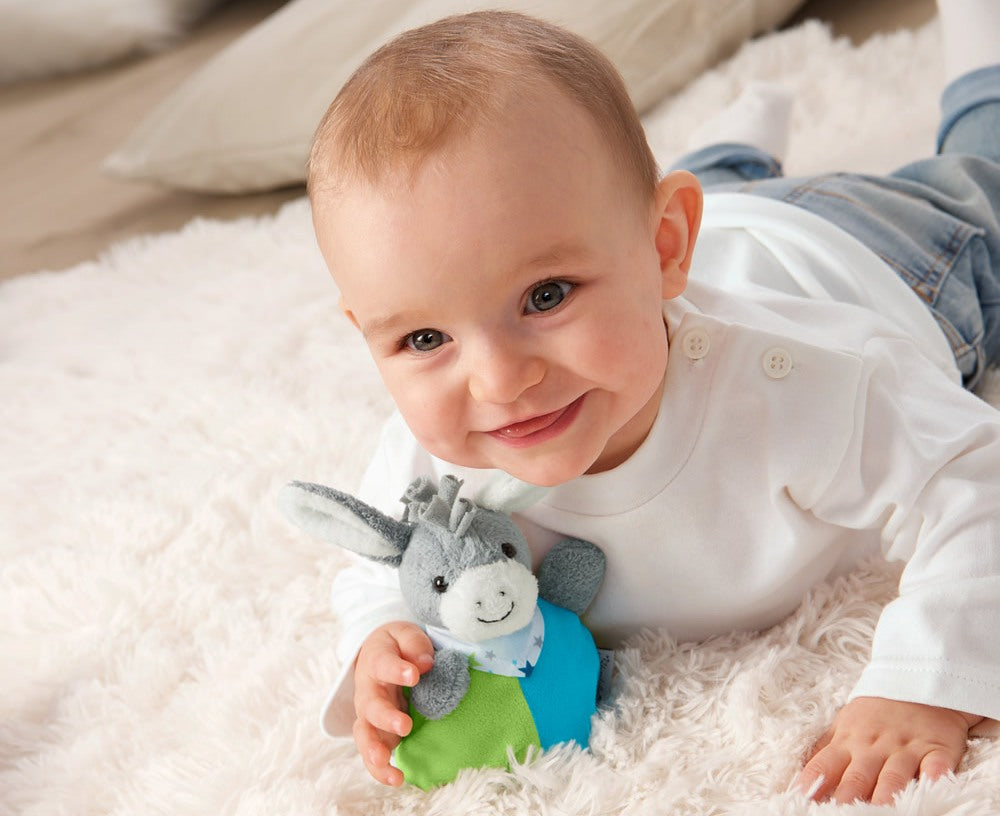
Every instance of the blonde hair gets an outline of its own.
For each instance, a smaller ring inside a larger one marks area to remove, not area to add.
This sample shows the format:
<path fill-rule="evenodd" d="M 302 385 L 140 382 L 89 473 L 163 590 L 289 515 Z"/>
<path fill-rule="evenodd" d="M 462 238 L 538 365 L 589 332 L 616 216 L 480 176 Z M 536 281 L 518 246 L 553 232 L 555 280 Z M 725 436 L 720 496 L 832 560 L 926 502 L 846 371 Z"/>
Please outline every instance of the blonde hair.
<path fill-rule="evenodd" d="M 548 80 L 589 113 L 616 160 L 642 196 L 653 197 L 658 178 L 658 168 L 622 78 L 609 59 L 588 41 L 560 27 L 516 12 L 484 11 L 452 16 L 404 33 L 374 52 L 347 81 L 324 115 L 314 137 L 308 168 L 309 193 L 359 179 L 377 185 L 391 170 L 415 170 L 428 155 L 477 123 L 501 116 L 505 90 L 515 93 L 529 81 Z"/>

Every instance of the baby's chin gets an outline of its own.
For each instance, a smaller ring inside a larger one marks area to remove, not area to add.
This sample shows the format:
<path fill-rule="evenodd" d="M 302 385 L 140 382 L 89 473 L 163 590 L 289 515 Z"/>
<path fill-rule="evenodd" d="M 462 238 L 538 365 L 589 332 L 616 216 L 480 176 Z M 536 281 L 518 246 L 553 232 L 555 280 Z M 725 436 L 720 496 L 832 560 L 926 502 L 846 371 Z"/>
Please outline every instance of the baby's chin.
<path fill-rule="evenodd" d="M 555 487 L 585 475 L 594 463 L 568 462 L 560 462 L 557 457 L 543 457 L 534 460 L 519 462 L 508 459 L 494 460 L 486 458 L 466 459 L 467 465 L 460 462 L 452 463 L 460 466 L 477 469 L 499 470 L 525 483 L 539 487 L 548 488 Z M 450 461 L 444 457 L 436 457 L 445 461 Z"/>
<path fill-rule="evenodd" d="M 584 476 L 590 471 L 590 464 L 568 463 L 562 466 L 551 463 L 547 463 L 537 468 L 526 468 L 520 473 L 510 473 L 525 482 L 541 487 L 554 487 L 574 480 Z"/>
<path fill-rule="evenodd" d="M 615 455 L 608 455 L 603 452 L 596 457 L 590 458 L 564 455 L 542 456 L 528 462 L 487 466 L 502 470 L 522 481 L 540 487 L 554 487 L 586 476 L 599 474 L 616 468 L 627 460 L 635 450 L 631 450 L 626 453 L 619 453 Z"/>
<path fill-rule="evenodd" d="M 440 444 L 441 440 L 427 438 L 415 433 L 415 437 L 422 448 L 440 461 L 458 467 L 479 470 L 499 470 L 523 482 L 539 487 L 550 488 L 566 483 L 592 472 L 608 469 L 600 466 L 604 450 L 594 454 L 593 449 L 585 454 L 579 445 L 570 447 L 563 445 L 547 450 L 491 450 L 492 445 L 460 447 L 455 445 Z"/>

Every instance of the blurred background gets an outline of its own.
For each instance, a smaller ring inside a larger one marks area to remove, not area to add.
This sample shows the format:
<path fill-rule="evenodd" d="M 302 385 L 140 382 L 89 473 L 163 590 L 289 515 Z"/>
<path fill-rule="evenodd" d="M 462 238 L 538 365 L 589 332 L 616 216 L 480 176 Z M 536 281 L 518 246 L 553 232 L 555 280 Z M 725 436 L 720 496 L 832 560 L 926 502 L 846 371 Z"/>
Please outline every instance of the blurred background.
<path fill-rule="evenodd" d="M 152 48 L 85 69 L 52 68 L 49 75 L 30 78 L 0 75 L 0 279 L 41 270 L 57 270 L 94 258 L 111 243 L 133 235 L 177 229 L 196 216 L 223 219 L 273 213 L 284 203 L 305 193 L 298 184 L 274 190 L 234 194 L 209 194 L 111 177 L 102 168 L 102 162 L 166 96 L 222 50 L 284 6 L 283 0 L 187 0 L 186 19 L 174 21 L 180 33 Z M 934 0 L 804 0 L 782 24 L 785 28 L 815 17 L 829 24 L 835 34 L 860 44 L 873 35 L 923 25 L 935 15 Z M 18 2 L 40 7 L 34 0 L 0 0 L 0 30 Z M 7 27 L 7 37 L 26 36 Z"/>

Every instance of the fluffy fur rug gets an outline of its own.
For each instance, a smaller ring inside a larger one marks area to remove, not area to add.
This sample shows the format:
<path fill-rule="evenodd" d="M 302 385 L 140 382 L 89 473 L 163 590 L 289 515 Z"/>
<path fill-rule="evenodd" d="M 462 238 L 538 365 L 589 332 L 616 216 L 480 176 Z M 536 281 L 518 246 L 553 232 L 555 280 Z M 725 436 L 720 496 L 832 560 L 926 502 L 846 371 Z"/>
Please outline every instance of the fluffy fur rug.
<path fill-rule="evenodd" d="M 785 791 L 804 752 L 842 703 L 865 660 L 874 621 L 894 590 L 895 569 L 878 563 L 809 594 L 798 612 L 772 630 L 680 645 L 663 632 L 647 632 L 620 652 L 616 705 L 598 718 L 589 754 L 571 747 L 546 753 L 511 772 L 470 772 L 435 793 L 382 788 L 368 778 L 349 741 L 325 740 L 318 731 L 318 709 L 338 668 L 332 651 L 339 627 L 327 611 L 328 586 L 345 558 L 292 529 L 275 510 L 275 491 L 290 478 L 312 479 L 351 489 L 360 475 L 380 420 L 390 410 L 362 344 L 337 310 L 337 298 L 314 247 L 306 205 L 298 200 L 271 219 L 225 223 L 195 221 L 181 232 L 119 244 L 96 263 L 10 281 L 0 289 L 0 728 L 0 814 L 427 814 L 770 814 L 889 813 L 964 816 L 1000 813 L 1000 745 L 976 739 L 958 775 L 934 785 L 912 784 L 891 807 L 815 805 Z M 880 170 L 926 151 L 932 140 L 939 79 L 936 24 L 880 39 L 854 49 L 815 23 L 758 41 L 671 100 L 649 122 L 663 160 L 678 152 L 696 122 L 728 101 L 751 78 L 781 79 L 799 93 L 787 169 L 794 172 L 841 168 Z M 984 396 L 1000 405 L 995 376 Z"/>

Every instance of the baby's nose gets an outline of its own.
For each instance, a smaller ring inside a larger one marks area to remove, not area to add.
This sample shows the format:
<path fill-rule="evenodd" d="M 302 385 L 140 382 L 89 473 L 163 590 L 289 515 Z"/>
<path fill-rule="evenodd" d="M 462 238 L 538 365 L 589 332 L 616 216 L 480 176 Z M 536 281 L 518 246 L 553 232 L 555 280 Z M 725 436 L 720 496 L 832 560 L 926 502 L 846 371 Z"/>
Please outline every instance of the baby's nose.
<path fill-rule="evenodd" d="M 545 363 L 539 355 L 525 353 L 517 348 L 502 348 L 496 346 L 474 360 L 470 372 L 468 385 L 471 396 L 478 402 L 498 404 L 508 404 L 515 401 L 528 389 L 542 381 L 545 373 Z"/>

